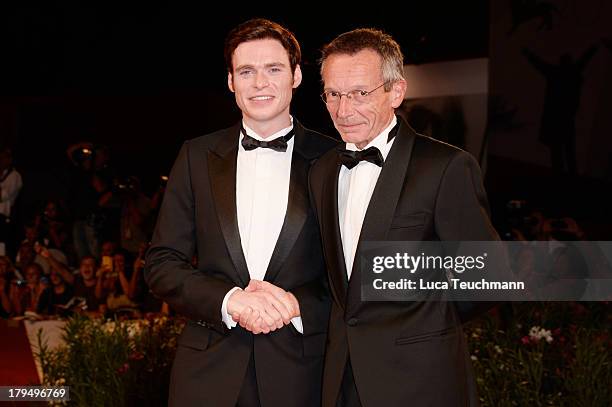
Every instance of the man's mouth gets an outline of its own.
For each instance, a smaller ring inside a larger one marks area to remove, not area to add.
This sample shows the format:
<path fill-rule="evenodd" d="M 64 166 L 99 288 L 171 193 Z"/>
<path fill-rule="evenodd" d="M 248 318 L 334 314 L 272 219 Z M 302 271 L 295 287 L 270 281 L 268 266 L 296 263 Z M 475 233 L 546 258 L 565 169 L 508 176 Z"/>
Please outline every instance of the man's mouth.
<path fill-rule="evenodd" d="M 273 96 L 261 95 L 263 96 L 255 96 L 250 98 L 250 100 L 257 101 L 264 101 L 273 99 Z"/>
<path fill-rule="evenodd" d="M 356 123 L 358 124 L 338 124 L 338 127 L 342 129 L 347 130 L 349 131 L 354 129 L 361 125 L 361 123 Z"/>

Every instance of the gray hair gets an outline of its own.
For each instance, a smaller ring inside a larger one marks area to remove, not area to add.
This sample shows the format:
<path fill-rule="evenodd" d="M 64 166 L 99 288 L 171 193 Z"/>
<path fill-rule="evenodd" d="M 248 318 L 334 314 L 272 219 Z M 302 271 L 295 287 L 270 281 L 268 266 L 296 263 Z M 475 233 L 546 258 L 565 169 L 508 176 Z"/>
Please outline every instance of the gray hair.
<path fill-rule="evenodd" d="M 320 62 L 322 72 L 324 62 L 330 55 L 339 54 L 353 55 L 365 49 L 369 49 L 377 53 L 382 58 L 381 70 L 382 78 L 385 84 L 384 91 L 391 91 L 392 83 L 401 80 L 405 80 L 403 73 L 403 56 L 399 44 L 389 35 L 377 29 L 369 28 L 360 28 L 342 34 L 323 47 Z"/>

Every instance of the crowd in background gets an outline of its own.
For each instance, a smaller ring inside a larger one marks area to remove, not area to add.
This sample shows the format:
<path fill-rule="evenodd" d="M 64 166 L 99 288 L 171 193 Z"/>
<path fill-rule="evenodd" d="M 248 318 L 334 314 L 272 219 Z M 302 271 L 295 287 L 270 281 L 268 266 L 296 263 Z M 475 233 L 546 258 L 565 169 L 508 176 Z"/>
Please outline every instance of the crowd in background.
<path fill-rule="evenodd" d="M 150 197 L 145 194 L 137 177 L 119 175 L 110 164 L 110 152 L 108 148 L 87 143 L 79 143 L 68 147 L 66 154 L 71 166 L 68 183 L 70 189 L 65 200 L 40 198 L 40 209 L 16 221 L 11 211 L 22 187 L 21 175 L 13 166 L 13 157 L 10 148 L 0 149 L 0 318 L 28 315 L 65 315 L 75 312 L 92 312 L 106 314 L 124 313 L 136 316 L 144 312 L 169 312 L 168 307 L 150 292 L 143 278 L 144 254 L 151 236 L 165 187 L 166 176 L 161 178 L 159 187 Z M 568 241 L 583 240 L 586 236 L 576 221 L 568 217 L 549 217 L 544 210 L 532 207 L 525 201 L 516 200 L 508 202 L 503 224 L 497 225 L 502 239 L 518 241 Z M 572 266 L 571 252 L 562 249 L 545 275 L 535 272 L 533 249 L 526 244 L 523 250 L 515 257 L 519 263 L 515 269 L 525 279 L 533 278 L 553 280 L 564 277 L 565 270 L 576 271 Z"/>
<path fill-rule="evenodd" d="M 70 187 L 66 199 L 51 199 L 40 197 L 38 210 L 18 218 L 12 212 L 23 184 L 20 173 L 13 167 L 13 153 L 8 147 L 0 150 L 0 294 L 0 317 L 33 317 L 65 315 L 75 312 L 138 315 L 148 312 L 169 312 L 168 307 L 150 292 L 143 278 L 144 257 L 164 190 L 163 180 L 158 190 L 150 197 L 143 193 L 138 177 L 119 175 L 110 164 L 110 152 L 108 148 L 87 143 L 78 143 L 67 148 L 67 157 L 71 166 L 68 183 Z"/>

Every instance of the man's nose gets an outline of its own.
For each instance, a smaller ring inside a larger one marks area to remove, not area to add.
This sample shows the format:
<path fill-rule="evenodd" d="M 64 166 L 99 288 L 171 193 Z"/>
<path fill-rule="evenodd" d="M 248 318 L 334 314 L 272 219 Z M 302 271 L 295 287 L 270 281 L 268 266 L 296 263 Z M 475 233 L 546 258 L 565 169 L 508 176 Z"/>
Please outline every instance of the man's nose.
<path fill-rule="evenodd" d="M 258 72 L 255 77 L 255 87 L 260 88 L 264 88 L 269 85 L 269 82 L 267 77 L 265 73 L 261 72 Z"/>
<path fill-rule="evenodd" d="M 339 118 L 343 118 L 348 117 L 353 114 L 353 107 L 351 102 L 346 95 L 340 97 L 340 99 L 338 103 L 337 111 L 337 115 Z"/>

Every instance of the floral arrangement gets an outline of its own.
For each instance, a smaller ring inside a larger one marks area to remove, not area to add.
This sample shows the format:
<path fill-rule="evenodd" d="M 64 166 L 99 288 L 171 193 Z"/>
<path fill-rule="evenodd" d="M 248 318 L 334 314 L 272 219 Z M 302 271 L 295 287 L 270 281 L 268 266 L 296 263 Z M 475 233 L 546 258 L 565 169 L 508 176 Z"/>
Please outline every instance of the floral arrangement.
<path fill-rule="evenodd" d="M 37 357 L 41 363 L 44 377 L 43 385 L 56 386 L 64 385 L 70 387 L 70 405 L 95 407 L 96 406 L 132 406 L 136 405 L 157 406 L 167 406 L 167 393 L 170 371 L 176 348 L 176 340 L 184 325 L 184 319 L 153 316 L 138 320 L 105 320 L 98 318 L 91 318 L 77 315 L 68 320 L 63 333 L 64 345 L 54 350 L 49 350 L 39 331 Z"/>
<path fill-rule="evenodd" d="M 465 329 L 482 405 L 499 407 L 512 406 L 612 406 L 612 316 L 609 303 L 508 303 L 500 305 L 487 315 L 468 324 Z M 158 316 L 137 320 L 106 320 L 75 316 L 68 320 L 64 330 L 64 346 L 53 350 L 48 349 L 39 334 L 39 357 L 44 375 L 44 385 L 55 386 L 63 385 L 70 386 L 70 405 L 94 407 L 99 406 L 166 406 L 170 371 L 176 348 L 176 340 L 184 325 L 184 319 Z"/>
<path fill-rule="evenodd" d="M 612 352 L 610 303 L 569 303 L 506 303 L 466 327 L 472 362 L 475 370 L 480 400 L 483 406 L 612 406 Z"/>

